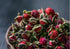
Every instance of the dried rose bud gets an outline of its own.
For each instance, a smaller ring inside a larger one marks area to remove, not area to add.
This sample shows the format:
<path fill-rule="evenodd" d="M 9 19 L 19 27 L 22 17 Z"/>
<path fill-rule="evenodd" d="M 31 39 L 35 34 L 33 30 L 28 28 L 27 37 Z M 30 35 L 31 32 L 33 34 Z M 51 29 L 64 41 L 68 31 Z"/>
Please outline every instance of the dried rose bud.
<path fill-rule="evenodd" d="M 60 46 L 57 46 L 57 49 L 64 49 Z"/>
<path fill-rule="evenodd" d="M 19 47 L 16 47 L 16 49 L 19 49 Z"/>
<path fill-rule="evenodd" d="M 9 36 L 9 37 L 12 42 L 16 40 L 16 36 Z"/>
<path fill-rule="evenodd" d="M 25 20 L 29 20 L 29 19 L 31 16 L 25 13 L 24 12 L 24 16 Z"/>
<path fill-rule="evenodd" d="M 36 38 L 39 39 L 39 36 L 37 34 Z"/>
<path fill-rule="evenodd" d="M 39 13 L 43 13 L 43 9 L 39 9 Z"/>
<path fill-rule="evenodd" d="M 54 26 L 57 28 L 59 28 L 59 25 Z"/>
<path fill-rule="evenodd" d="M 32 30 L 32 26 L 28 24 L 28 25 L 25 26 L 26 30 Z"/>
<path fill-rule="evenodd" d="M 42 29 L 42 26 L 40 25 L 36 26 L 33 27 L 35 28 L 33 28 L 36 33 L 40 33 Z"/>
<path fill-rule="evenodd" d="M 58 14 L 56 12 L 55 17 L 56 18 L 58 18 Z"/>
<path fill-rule="evenodd" d="M 36 47 L 35 43 L 34 42 L 32 45 L 35 49 Z"/>
<path fill-rule="evenodd" d="M 58 38 L 59 42 L 66 43 L 67 39 L 66 41 L 66 36 L 64 35 L 62 35 Z"/>
<path fill-rule="evenodd" d="M 61 19 L 59 19 L 58 22 L 58 24 L 63 24 L 65 22 Z"/>
<path fill-rule="evenodd" d="M 45 49 L 47 48 L 42 48 Z"/>
<path fill-rule="evenodd" d="M 13 36 L 15 34 L 12 33 L 10 34 L 9 35 L 9 36 Z"/>
<path fill-rule="evenodd" d="M 56 23 L 57 21 L 57 19 L 55 17 L 49 16 L 48 19 L 51 20 L 51 21 Z"/>
<path fill-rule="evenodd" d="M 47 24 L 47 20 L 48 19 L 44 18 L 39 21 L 41 25 L 43 25 Z"/>
<path fill-rule="evenodd" d="M 47 15 L 52 15 L 53 16 L 55 14 L 54 9 L 53 9 L 49 7 L 45 9 L 45 13 L 47 13 Z"/>
<path fill-rule="evenodd" d="M 55 40 L 49 40 L 49 46 L 55 46 L 56 42 L 55 44 Z"/>
<path fill-rule="evenodd" d="M 30 46 L 28 46 L 27 49 L 35 49 L 32 45 Z"/>
<path fill-rule="evenodd" d="M 24 41 L 23 41 L 18 44 L 22 44 L 23 45 L 27 43 Z"/>
<path fill-rule="evenodd" d="M 32 25 L 36 24 L 36 22 L 37 22 L 35 18 L 30 18 L 29 20 L 29 24 Z"/>
<path fill-rule="evenodd" d="M 51 40 L 52 39 L 56 39 L 54 38 L 58 37 L 58 32 L 57 31 L 53 29 L 49 34 Z"/>
<path fill-rule="evenodd" d="M 68 40 L 65 45 L 67 49 L 69 49 L 70 47 L 70 43 L 69 45 L 70 41 Z"/>
<path fill-rule="evenodd" d="M 36 18 L 40 17 L 39 16 L 39 12 L 36 10 L 32 10 L 31 15 L 32 16 Z"/>
<path fill-rule="evenodd" d="M 66 36 L 66 37 L 69 41 L 70 37 L 70 36 Z"/>
<path fill-rule="evenodd" d="M 51 16 L 49 16 L 49 19 L 52 20 L 54 18 Z"/>
<path fill-rule="evenodd" d="M 46 38 L 42 37 L 39 39 L 39 43 L 43 45 L 46 45 L 47 43 L 47 42 Z"/>
<path fill-rule="evenodd" d="M 22 21 L 23 17 L 22 16 L 18 16 L 14 19 L 19 23 Z"/>
<path fill-rule="evenodd" d="M 24 34 L 22 34 L 22 37 L 26 39 L 30 38 L 29 37 L 28 35 Z"/>

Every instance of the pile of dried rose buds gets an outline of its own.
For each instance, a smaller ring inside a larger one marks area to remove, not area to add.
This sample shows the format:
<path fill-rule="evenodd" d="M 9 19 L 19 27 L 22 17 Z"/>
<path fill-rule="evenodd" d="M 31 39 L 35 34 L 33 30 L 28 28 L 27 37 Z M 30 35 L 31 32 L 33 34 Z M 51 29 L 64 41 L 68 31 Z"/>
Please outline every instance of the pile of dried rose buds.
<path fill-rule="evenodd" d="M 59 14 L 58 13 L 54 11 L 55 10 L 49 7 L 44 10 L 43 9 L 28 11 L 24 10 L 23 12 L 23 16 L 22 14 L 21 16 L 19 12 L 18 15 L 15 19 L 15 22 L 12 24 L 11 29 L 9 34 L 9 38 L 8 36 L 9 39 L 9 41 L 15 48 L 16 49 L 69 49 L 69 42 L 70 44 L 69 40 L 70 36 L 69 35 L 69 23 L 66 23 L 63 18 L 58 17 Z"/>

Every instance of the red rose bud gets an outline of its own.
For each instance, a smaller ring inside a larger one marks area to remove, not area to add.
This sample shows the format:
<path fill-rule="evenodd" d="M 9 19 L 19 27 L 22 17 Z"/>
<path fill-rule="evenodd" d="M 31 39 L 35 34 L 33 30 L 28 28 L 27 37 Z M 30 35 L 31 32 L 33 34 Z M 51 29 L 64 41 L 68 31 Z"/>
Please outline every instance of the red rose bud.
<path fill-rule="evenodd" d="M 51 16 L 49 16 L 49 19 L 52 20 L 54 18 Z"/>
<path fill-rule="evenodd" d="M 35 18 L 30 18 L 29 20 L 29 24 L 32 25 L 36 24 L 36 22 L 37 22 Z"/>
<path fill-rule="evenodd" d="M 59 42 L 66 43 L 67 39 L 66 41 L 66 36 L 64 35 L 62 35 L 58 38 Z"/>
<path fill-rule="evenodd" d="M 23 41 L 18 44 L 23 44 L 23 45 L 27 43 L 24 41 Z"/>
<path fill-rule="evenodd" d="M 54 17 L 50 16 L 47 18 L 50 19 L 50 20 L 55 22 L 56 24 L 57 21 L 58 20 L 54 18 Z M 53 21 L 53 17 L 54 19 Z"/>
<path fill-rule="evenodd" d="M 56 39 L 54 38 L 58 37 L 58 32 L 57 31 L 53 29 L 49 34 L 51 40 L 52 39 Z"/>
<path fill-rule="evenodd" d="M 42 36 L 39 40 L 39 43 L 43 45 L 46 45 L 47 44 L 47 40 L 43 37 Z"/>
<path fill-rule="evenodd" d="M 60 18 L 58 21 L 58 24 L 63 24 L 63 22 Z"/>
<path fill-rule="evenodd" d="M 16 49 L 19 49 L 19 47 L 16 47 Z"/>
<path fill-rule="evenodd" d="M 55 40 L 50 40 L 49 42 L 49 46 L 55 46 Z"/>
<path fill-rule="evenodd" d="M 28 19 L 32 16 L 27 15 L 29 14 L 24 13 L 24 16 L 25 20 L 30 20 Z"/>
<path fill-rule="evenodd" d="M 47 48 L 42 48 L 45 49 Z"/>
<path fill-rule="evenodd" d="M 70 47 L 70 43 L 69 45 L 70 41 L 68 40 L 65 45 L 67 49 L 69 49 Z"/>
<path fill-rule="evenodd" d="M 43 13 L 43 9 L 39 9 L 39 13 Z"/>
<path fill-rule="evenodd" d="M 36 49 L 32 46 L 28 46 L 27 49 Z"/>
<path fill-rule="evenodd" d="M 55 14 L 55 18 L 58 18 L 58 14 Z"/>
<path fill-rule="evenodd" d="M 64 49 L 60 46 L 57 46 L 57 49 Z"/>
<path fill-rule="evenodd" d="M 59 28 L 59 25 L 54 26 L 57 28 Z"/>
<path fill-rule="evenodd" d="M 28 24 L 27 26 L 26 24 L 26 28 L 25 26 L 26 30 L 32 30 L 32 26 Z"/>
<path fill-rule="evenodd" d="M 8 36 L 13 36 L 15 34 L 12 33 Z"/>
<path fill-rule="evenodd" d="M 29 21 L 29 24 L 33 26 L 35 25 Z"/>
<path fill-rule="evenodd" d="M 44 18 L 39 21 L 41 25 L 43 25 L 47 24 L 47 19 Z"/>
<path fill-rule="evenodd" d="M 40 33 L 42 29 L 42 26 L 40 25 L 36 26 L 33 27 L 35 28 L 33 28 L 36 33 Z"/>
<path fill-rule="evenodd" d="M 9 36 L 9 37 L 11 41 L 15 41 L 16 40 L 16 36 Z"/>
<path fill-rule="evenodd" d="M 66 37 L 69 41 L 70 37 L 70 36 L 66 36 Z"/>
<path fill-rule="evenodd" d="M 37 34 L 36 38 L 39 39 L 39 36 Z"/>
<path fill-rule="evenodd" d="M 39 12 L 36 10 L 32 10 L 31 15 L 32 16 L 36 18 L 40 17 L 39 16 Z"/>
<path fill-rule="evenodd" d="M 47 13 L 47 15 L 52 15 L 53 16 L 55 14 L 54 9 L 53 9 L 49 7 L 45 9 L 45 13 Z"/>
<path fill-rule="evenodd" d="M 30 38 L 29 37 L 28 35 L 24 34 L 21 36 L 26 39 Z"/>
<path fill-rule="evenodd" d="M 19 23 L 22 21 L 23 17 L 22 16 L 18 16 L 14 19 Z"/>

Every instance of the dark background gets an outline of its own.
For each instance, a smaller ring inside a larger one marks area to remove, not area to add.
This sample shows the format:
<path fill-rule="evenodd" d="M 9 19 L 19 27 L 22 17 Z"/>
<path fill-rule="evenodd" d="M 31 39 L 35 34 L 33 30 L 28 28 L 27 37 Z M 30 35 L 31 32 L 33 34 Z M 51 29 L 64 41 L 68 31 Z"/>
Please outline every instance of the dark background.
<path fill-rule="evenodd" d="M 46 7 L 50 7 L 54 9 L 55 11 L 60 13 L 60 17 L 62 17 L 68 20 L 69 20 L 69 15 L 70 17 L 69 13 L 70 9 L 69 11 L 69 0 L 0 0 L 0 49 L 7 49 L 6 46 L 5 38 L 5 34 L 7 30 L 7 28 L 12 24 L 10 23 L 14 22 L 14 16 L 15 18 L 19 10 L 19 13 L 20 11 L 22 15 L 23 10 L 27 10 L 30 11 L 30 10 L 44 8 L 45 10 Z"/>

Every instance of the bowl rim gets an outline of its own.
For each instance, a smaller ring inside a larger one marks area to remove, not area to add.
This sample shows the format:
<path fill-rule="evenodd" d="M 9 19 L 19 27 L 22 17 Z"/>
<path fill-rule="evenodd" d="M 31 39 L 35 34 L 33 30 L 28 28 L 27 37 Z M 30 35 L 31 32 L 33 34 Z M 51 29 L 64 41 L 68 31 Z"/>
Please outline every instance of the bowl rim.
<path fill-rule="evenodd" d="M 8 35 L 11 28 L 11 25 L 7 30 L 5 37 L 6 43 L 6 44 L 10 46 L 11 49 L 15 49 L 13 45 L 9 42 Z"/>

